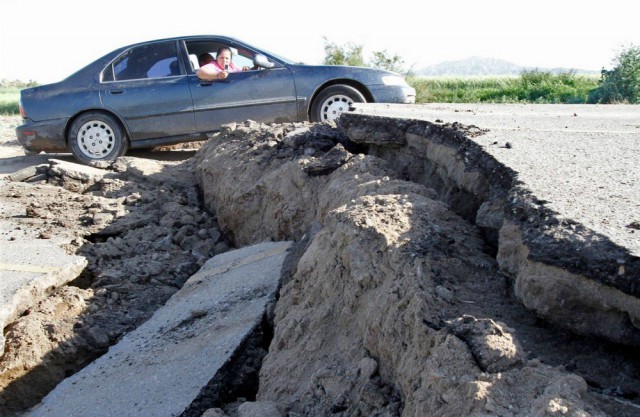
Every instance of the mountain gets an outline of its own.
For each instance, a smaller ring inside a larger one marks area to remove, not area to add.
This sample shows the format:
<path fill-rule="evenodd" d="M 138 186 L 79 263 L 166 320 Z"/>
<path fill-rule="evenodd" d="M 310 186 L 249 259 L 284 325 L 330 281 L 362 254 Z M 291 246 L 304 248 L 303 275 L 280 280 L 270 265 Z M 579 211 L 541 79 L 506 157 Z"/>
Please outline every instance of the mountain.
<path fill-rule="evenodd" d="M 503 60 L 493 58 L 477 57 L 476 56 L 456 61 L 447 61 L 420 69 L 415 71 L 415 74 L 421 76 L 508 76 L 510 75 L 515 76 L 519 75 L 524 71 L 531 71 L 535 70 L 544 72 L 559 73 L 564 73 L 572 71 L 578 74 L 589 74 L 598 73 L 597 71 L 593 71 L 565 68 L 547 68 L 525 67 Z"/>

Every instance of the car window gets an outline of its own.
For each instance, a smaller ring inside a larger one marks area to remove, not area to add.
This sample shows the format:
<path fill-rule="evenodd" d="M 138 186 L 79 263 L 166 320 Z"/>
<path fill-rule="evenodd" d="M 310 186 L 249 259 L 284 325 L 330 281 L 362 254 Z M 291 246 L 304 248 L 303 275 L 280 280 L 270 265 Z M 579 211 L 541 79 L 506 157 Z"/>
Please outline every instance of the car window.
<path fill-rule="evenodd" d="M 147 78 L 153 78 L 169 76 L 179 75 L 180 71 L 179 70 L 178 62 L 176 57 L 170 57 L 157 62 L 147 72 Z"/>
<path fill-rule="evenodd" d="M 245 48 L 240 45 L 234 46 L 233 44 L 223 43 L 216 40 L 214 41 L 204 41 L 199 40 L 195 41 L 186 42 L 188 54 L 197 57 L 204 53 L 210 53 L 215 59 L 217 51 L 220 47 L 225 46 L 230 47 L 232 51 L 232 62 L 238 67 L 247 67 L 251 68 L 254 66 L 253 62 L 255 51 L 253 51 L 249 48 Z M 199 68 L 199 66 L 193 65 L 194 69 Z"/>
<path fill-rule="evenodd" d="M 109 66 L 103 73 L 103 81 L 143 79 L 156 78 L 179 75 L 181 71 L 179 66 L 176 45 L 172 40 L 168 42 L 159 42 L 140 46 L 132 48 L 124 53 Z"/>
<path fill-rule="evenodd" d="M 247 66 L 248 67 L 253 67 L 253 54 L 245 50 L 236 49 L 234 55 L 232 56 L 232 60 L 239 68 Z"/>
<path fill-rule="evenodd" d="M 235 65 L 239 68 L 246 66 L 251 67 L 253 66 L 253 56 L 252 54 L 248 56 L 244 55 L 238 54 L 236 49 L 234 47 L 232 50 L 233 52 L 231 60 Z M 216 51 L 207 52 L 215 59 L 217 55 Z"/>

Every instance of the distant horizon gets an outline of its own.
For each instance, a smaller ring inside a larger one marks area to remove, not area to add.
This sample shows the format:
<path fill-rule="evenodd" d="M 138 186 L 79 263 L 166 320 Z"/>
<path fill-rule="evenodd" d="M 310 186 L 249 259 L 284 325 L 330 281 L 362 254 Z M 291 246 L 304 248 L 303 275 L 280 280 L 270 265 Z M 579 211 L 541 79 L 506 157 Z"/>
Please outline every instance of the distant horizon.
<path fill-rule="evenodd" d="M 493 57 L 494 56 L 472 55 L 463 58 L 457 59 L 452 59 L 439 62 L 435 64 L 427 65 L 429 66 L 433 66 L 442 64 L 446 63 L 463 61 L 473 59 L 493 60 L 500 61 L 522 67 L 537 67 L 535 66 L 527 65 L 523 65 L 505 58 Z M 583 69 L 589 71 L 600 71 L 593 69 Z M 560 68 L 565 66 L 556 66 Z M 554 68 L 556 67 L 551 67 Z"/>
<path fill-rule="evenodd" d="M 421 68 L 415 68 L 412 72 L 417 75 L 427 75 L 438 76 L 457 75 L 480 76 L 485 75 L 489 76 L 494 75 L 517 75 L 524 71 L 534 71 L 558 73 L 573 72 L 577 74 L 588 74 L 599 75 L 602 70 L 594 70 L 581 68 L 561 67 L 524 66 L 505 59 L 475 55 L 466 58 L 444 61 Z M 475 74 L 470 71 L 465 73 L 458 68 L 466 64 L 486 65 L 482 69 L 487 70 L 481 73 L 476 69 Z M 487 65 L 492 65 L 494 68 L 488 68 Z"/>

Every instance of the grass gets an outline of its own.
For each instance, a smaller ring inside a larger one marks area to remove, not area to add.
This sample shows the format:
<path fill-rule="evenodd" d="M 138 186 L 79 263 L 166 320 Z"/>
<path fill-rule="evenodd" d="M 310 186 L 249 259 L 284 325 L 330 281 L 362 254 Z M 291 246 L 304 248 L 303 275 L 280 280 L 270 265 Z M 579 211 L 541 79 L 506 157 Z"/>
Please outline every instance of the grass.
<path fill-rule="evenodd" d="M 599 78 L 595 76 L 579 76 L 572 73 L 554 74 L 534 71 L 524 73 L 517 77 L 475 78 L 441 78 L 407 77 L 408 83 L 416 89 L 417 94 L 416 103 L 423 103 L 437 102 L 442 103 L 472 103 L 476 102 L 499 103 L 570 103 L 574 104 L 587 103 L 591 91 L 598 87 Z"/>
<path fill-rule="evenodd" d="M 20 88 L 11 86 L 10 87 L 0 86 L 0 115 L 15 115 L 19 114 L 18 104 L 19 98 L 19 94 Z"/>
<path fill-rule="evenodd" d="M 17 80 L 11 81 L 3 78 L 0 82 L 0 115 L 15 115 L 19 114 L 18 104 L 21 90 L 28 87 L 38 86 L 38 84 L 33 81 L 25 82 Z"/>
<path fill-rule="evenodd" d="M 524 73 L 517 77 L 471 78 L 428 78 L 411 76 L 407 78 L 407 82 L 416 89 L 417 94 L 416 103 L 473 103 L 477 102 L 496 103 L 560 103 L 575 104 L 588 103 L 589 93 L 598 87 L 600 76 L 577 75 L 571 72 L 558 74 L 543 72 L 533 71 Z M 23 88 L 36 85 L 32 82 L 26 84 L 18 81 L 9 82 L 3 79 L 0 85 L 0 115 L 15 115 L 19 113 L 18 107 L 19 91 Z"/>

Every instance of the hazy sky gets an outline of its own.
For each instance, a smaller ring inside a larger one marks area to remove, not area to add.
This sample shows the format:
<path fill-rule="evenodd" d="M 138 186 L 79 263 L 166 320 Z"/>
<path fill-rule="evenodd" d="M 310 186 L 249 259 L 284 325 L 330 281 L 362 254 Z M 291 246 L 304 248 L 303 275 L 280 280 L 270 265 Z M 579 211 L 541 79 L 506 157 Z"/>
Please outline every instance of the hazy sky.
<path fill-rule="evenodd" d="M 538 67 L 564 67 L 599 71 L 603 67 L 610 69 L 616 53 L 629 45 L 640 45 L 640 29 L 638 25 L 640 3 L 635 0 L 609 0 L 601 3 L 572 0 L 440 0 L 436 2 L 400 0 L 385 2 L 347 0 L 213 1 L 162 2 L 142 0 L 111 0 L 107 2 L 72 0 L 0 0 L 2 19 L 0 27 L 0 79 L 34 80 L 43 83 L 61 80 L 86 64 L 120 46 L 158 38 L 187 35 L 216 34 L 232 36 L 297 61 L 318 64 L 324 57 L 324 39 L 340 45 L 352 43 L 364 46 L 364 59 L 369 59 L 372 51 L 387 51 L 404 59 L 406 67 L 422 68 L 429 65 L 476 56 L 501 59 L 520 65 Z"/>

